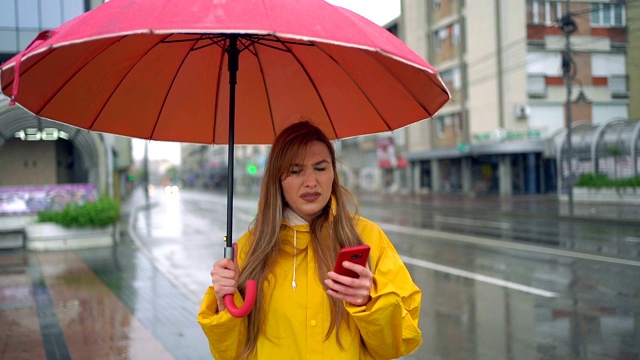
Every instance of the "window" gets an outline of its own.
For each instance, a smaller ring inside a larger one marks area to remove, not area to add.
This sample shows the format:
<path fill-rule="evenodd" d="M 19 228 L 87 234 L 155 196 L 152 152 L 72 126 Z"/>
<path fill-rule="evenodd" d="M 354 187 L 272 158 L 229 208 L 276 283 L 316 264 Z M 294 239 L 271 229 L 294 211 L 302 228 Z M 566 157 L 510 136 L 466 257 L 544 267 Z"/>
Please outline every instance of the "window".
<path fill-rule="evenodd" d="M 545 13 L 544 24 L 548 25 L 552 25 L 556 23 L 558 19 L 559 19 L 563 16 L 561 4 L 560 2 L 548 2 L 548 1 L 544 3 L 545 9 Z"/>
<path fill-rule="evenodd" d="M 443 81 L 448 88 L 452 90 L 461 90 L 461 73 L 460 68 L 453 68 L 455 69 L 447 70 L 441 72 L 441 77 Z"/>
<path fill-rule="evenodd" d="M 561 60 L 561 56 L 559 52 L 530 52 L 526 55 L 527 67 L 527 74 L 543 74 L 547 76 L 562 76 Z"/>
<path fill-rule="evenodd" d="M 456 134 L 459 135 L 463 135 L 464 125 L 461 114 L 457 113 L 459 114 L 456 114 L 452 115 L 453 117 L 455 128 Z"/>
<path fill-rule="evenodd" d="M 438 54 L 441 52 L 441 45 L 440 40 L 438 34 L 438 32 L 436 32 L 432 34 L 433 42 L 433 48 L 435 53 Z"/>
<path fill-rule="evenodd" d="M 0 27 L 4 28 L 9 27 L 16 27 L 16 17 L 15 2 L 12 0 L 0 0 L 0 9 L 3 9 L 0 12 Z"/>
<path fill-rule="evenodd" d="M 614 3 L 593 3 L 591 6 L 591 25 L 595 26 L 610 27 L 622 27 L 626 26 L 624 4 Z"/>
<path fill-rule="evenodd" d="M 52 29 L 73 18 L 82 14 L 85 10 L 85 0 L 0 0 L 0 52 L 7 54 L 11 54 L 16 53 L 28 46 L 41 30 Z"/>
<path fill-rule="evenodd" d="M 449 36 L 449 32 L 448 28 L 441 28 L 443 29 L 436 30 L 433 34 L 433 45 L 435 53 L 440 53 L 443 44 Z"/>
<path fill-rule="evenodd" d="M 625 75 L 627 66 L 625 54 L 617 53 L 592 53 L 591 56 L 592 72 L 592 76 L 601 77 L 608 77 L 612 75 Z"/>
<path fill-rule="evenodd" d="M 452 29 L 452 42 L 454 45 L 458 45 L 460 42 L 460 24 L 457 22 L 453 24 Z"/>
<path fill-rule="evenodd" d="M 448 28 L 443 28 L 438 31 L 438 36 L 441 42 L 443 42 L 447 39 L 449 35 L 449 31 Z"/>
<path fill-rule="evenodd" d="M 439 117 L 436 121 L 436 132 L 438 137 L 440 138 L 444 137 L 445 129 L 445 118 L 441 117 Z"/>
<path fill-rule="evenodd" d="M 534 24 L 542 24 L 550 26 L 555 24 L 565 13 L 565 5 L 563 1 L 533 1 L 530 6 L 530 17 L 529 21 Z"/>

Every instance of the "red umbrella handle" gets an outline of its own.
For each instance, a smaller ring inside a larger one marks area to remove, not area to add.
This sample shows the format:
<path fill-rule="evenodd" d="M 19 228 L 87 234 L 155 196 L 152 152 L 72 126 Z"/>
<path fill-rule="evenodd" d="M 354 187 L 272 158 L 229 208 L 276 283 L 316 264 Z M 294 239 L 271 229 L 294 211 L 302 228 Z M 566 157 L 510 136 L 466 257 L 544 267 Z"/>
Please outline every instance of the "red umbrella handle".
<path fill-rule="evenodd" d="M 239 318 L 244 317 L 249 314 L 253 307 L 254 306 L 257 294 L 257 284 L 255 280 L 247 280 L 246 285 L 246 293 L 243 305 L 241 307 L 237 307 L 234 301 L 234 297 L 232 294 L 228 294 L 223 297 L 224 303 L 229 313 L 233 316 Z"/>
<path fill-rule="evenodd" d="M 255 280 L 246 280 L 246 289 L 244 302 L 241 307 L 237 307 L 235 303 L 233 294 L 228 294 L 223 297 L 223 301 L 228 312 L 234 317 L 239 318 L 247 316 L 254 306 L 257 295 L 257 284 Z M 227 245 L 224 249 L 224 258 L 233 260 L 237 264 L 237 243 L 230 243 L 230 238 L 225 236 L 225 240 Z M 229 215 L 228 222 L 229 222 L 231 217 Z"/>

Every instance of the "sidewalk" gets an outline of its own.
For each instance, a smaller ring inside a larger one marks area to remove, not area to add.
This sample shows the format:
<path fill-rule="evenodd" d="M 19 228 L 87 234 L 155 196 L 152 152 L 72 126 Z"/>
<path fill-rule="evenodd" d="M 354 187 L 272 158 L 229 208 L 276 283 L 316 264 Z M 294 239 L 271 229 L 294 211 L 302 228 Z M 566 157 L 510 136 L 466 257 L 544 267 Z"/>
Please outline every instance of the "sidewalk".
<path fill-rule="evenodd" d="M 125 231 L 120 242 L 113 247 L 53 252 L 28 252 L 24 250 L 0 250 L 0 345 L 0 359 L 156 359 L 211 359 L 207 341 L 195 319 L 199 304 L 190 299 L 170 281 L 131 239 Z M 145 203 L 141 192 L 123 204 L 123 223 L 127 224 L 130 213 L 136 204 Z"/>

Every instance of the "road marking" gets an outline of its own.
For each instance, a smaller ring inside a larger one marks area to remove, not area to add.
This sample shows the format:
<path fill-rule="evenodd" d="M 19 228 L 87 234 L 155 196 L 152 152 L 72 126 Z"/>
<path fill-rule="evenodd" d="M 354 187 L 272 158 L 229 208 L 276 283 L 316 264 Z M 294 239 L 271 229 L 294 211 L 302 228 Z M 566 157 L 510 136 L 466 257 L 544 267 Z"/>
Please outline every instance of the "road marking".
<path fill-rule="evenodd" d="M 511 229 L 511 224 L 509 223 L 492 221 L 469 219 L 465 218 L 451 217 L 436 215 L 434 217 L 434 221 L 464 225 L 490 227 L 505 229 Z"/>
<path fill-rule="evenodd" d="M 599 255 L 589 254 L 553 248 L 503 241 L 495 240 L 474 236 L 444 232 L 433 230 L 415 228 L 380 222 L 379 225 L 385 231 L 393 232 L 431 238 L 436 238 L 463 242 L 483 246 L 506 248 L 516 250 L 534 252 L 567 257 L 618 264 L 636 266 L 640 266 L 640 261 L 636 261 L 616 258 Z"/>
<path fill-rule="evenodd" d="M 633 237 L 627 236 L 626 238 L 625 236 L 625 241 L 634 242 L 640 242 L 640 238 Z"/>
<path fill-rule="evenodd" d="M 404 256 L 400 256 L 405 263 L 433 270 L 471 279 L 474 280 L 491 284 L 540 296 L 551 298 L 560 296 L 560 294 L 512 282 L 467 271 L 422 260 Z"/>

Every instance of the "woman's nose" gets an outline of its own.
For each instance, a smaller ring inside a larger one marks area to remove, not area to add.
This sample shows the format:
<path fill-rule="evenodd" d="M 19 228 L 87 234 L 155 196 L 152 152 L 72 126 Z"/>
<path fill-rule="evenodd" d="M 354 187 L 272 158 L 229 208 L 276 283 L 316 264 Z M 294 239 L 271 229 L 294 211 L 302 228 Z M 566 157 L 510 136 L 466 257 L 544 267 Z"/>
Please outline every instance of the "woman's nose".
<path fill-rule="evenodd" d="M 315 172 L 305 172 L 303 180 L 303 185 L 307 187 L 311 187 L 316 185 L 317 184 Z"/>

